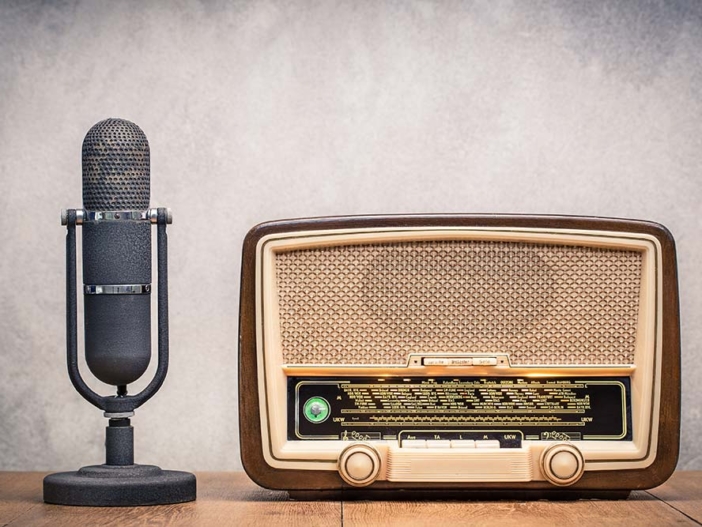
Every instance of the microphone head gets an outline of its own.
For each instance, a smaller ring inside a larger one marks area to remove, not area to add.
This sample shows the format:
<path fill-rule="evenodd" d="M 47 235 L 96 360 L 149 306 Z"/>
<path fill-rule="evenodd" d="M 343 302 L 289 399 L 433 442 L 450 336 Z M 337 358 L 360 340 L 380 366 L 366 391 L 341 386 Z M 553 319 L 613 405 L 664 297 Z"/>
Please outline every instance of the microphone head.
<path fill-rule="evenodd" d="M 147 139 L 143 131 L 135 124 L 127 120 L 111 118 L 97 123 L 86 134 L 82 147 L 83 205 L 86 210 L 101 211 L 130 210 L 145 210 L 149 209 L 150 193 L 150 151 Z"/>

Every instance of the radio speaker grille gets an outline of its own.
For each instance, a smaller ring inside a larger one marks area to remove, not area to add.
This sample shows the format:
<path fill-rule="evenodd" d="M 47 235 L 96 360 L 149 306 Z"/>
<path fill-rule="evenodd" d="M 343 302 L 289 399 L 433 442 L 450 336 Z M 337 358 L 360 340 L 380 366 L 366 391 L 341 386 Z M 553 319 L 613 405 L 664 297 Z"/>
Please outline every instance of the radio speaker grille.
<path fill-rule="evenodd" d="M 635 350 L 642 271 L 641 251 L 572 246 L 492 241 L 443 240 L 336 246 L 278 252 L 274 258 L 283 362 L 290 364 L 311 364 L 404 365 L 410 353 L 437 354 L 460 353 L 509 353 L 514 365 L 584 365 L 633 364 Z"/>

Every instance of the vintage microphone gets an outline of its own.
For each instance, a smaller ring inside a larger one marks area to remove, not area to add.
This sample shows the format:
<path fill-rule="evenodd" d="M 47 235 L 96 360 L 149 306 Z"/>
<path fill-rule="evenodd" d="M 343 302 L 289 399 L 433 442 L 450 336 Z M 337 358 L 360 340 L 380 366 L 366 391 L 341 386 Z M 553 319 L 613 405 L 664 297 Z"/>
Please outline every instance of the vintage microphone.
<path fill-rule="evenodd" d="M 106 430 L 106 462 L 102 465 L 86 466 L 77 471 L 52 474 L 44 478 L 44 502 L 57 504 L 92 506 L 135 506 L 186 502 L 196 499 L 196 480 L 194 475 L 186 472 L 162 470 L 156 466 L 134 464 L 133 431 L 130 420 L 135 410 L 153 396 L 164 382 L 168 366 L 167 225 L 171 223 L 170 211 L 164 208 L 150 209 L 150 154 L 148 142 L 142 130 L 136 124 L 120 119 L 107 119 L 96 124 L 87 132 L 82 149 L 83 181 L 83 210 L 70 209 L 62 212 L 62 224 L 67 226 L 66 252 L 67 258 L 67 360 L 69 376 L 76 390 L 88 401 L 102 410 L 109 421 Z M 102 382 L 116 386 L 116 396 L 101 396 L 88 387 L 80 375 L 77 358 L 76 225 L 83 225 L 84 324 L 86 361 L 91 372 Z M 151 360 L 151 226 L 157 223 L 158 295 L 158 366 L 155 376 L 145 389 L 136 395 L 128 395 L 126 386 L 141 377 Z"/>

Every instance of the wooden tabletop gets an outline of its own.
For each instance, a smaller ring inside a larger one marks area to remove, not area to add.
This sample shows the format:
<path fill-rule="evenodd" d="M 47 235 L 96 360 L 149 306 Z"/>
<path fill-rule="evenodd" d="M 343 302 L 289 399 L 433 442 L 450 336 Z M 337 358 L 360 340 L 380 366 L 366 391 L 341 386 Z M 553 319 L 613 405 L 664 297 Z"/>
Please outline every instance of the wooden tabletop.
<path fill-rule="evenodd" d="M 198 473 L 198 498 L 196 502 L 176 505 L 126 508 L 96 508 L 47 505 L 42 502 L 42 480 L 45 473 L 0 472 L 0 526 L 73 526 L 78 525 L 125 526 L 132 525 L 167 526 L 229 526 L 263 525 L 301 526 L 412 525 L 483 525 L 492 527 L 519 526 L 580 526 L 621 525 L 633 526 L 702 525 L 702 472 L 677 472 L 667 483 L 653 490 L 633 492 L 629 499 L 617 501 L 595 500 L 569 501 L 327 501 L 304 502 L 287 500 L 287 493 L 260 489 L 242 472 Z"/>

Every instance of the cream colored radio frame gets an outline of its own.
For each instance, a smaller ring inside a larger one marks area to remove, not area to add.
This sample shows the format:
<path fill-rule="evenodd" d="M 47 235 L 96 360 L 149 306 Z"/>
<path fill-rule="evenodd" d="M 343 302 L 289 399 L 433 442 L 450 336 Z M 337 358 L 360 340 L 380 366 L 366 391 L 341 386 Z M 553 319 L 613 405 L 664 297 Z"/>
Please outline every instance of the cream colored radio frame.
<path fill-rule="evenodd" d="M 522 242 L 642 251 L 642 277 L 634 365 L 590 366 L 450 367 L 450 375 L 479 376 L 495 375 L 536 377 L 541 376 L 629 376 L 631 380 L 631 401 L 632 441 L 576 441 L 585 463 L 584 471 L 604 471 L 647 468 L 656 459 L 660 405 L 662 336 L 659 329 L 662 317 L 662 267 L 660 242 L 654 237 L 647 234 L 567 229 L 541 229 L 486 227 L 390 227 L 298 232 L 267 235 L 259 240 L 256 249 L 256 331 L 260 422 L 265 462 L 271 467 L 281 469 L 337 471 L 337 462 L 348 441 L 325 440 L 287 441 L 287 379 L 289 375 L 324 376 L 397 375 L 430 376 L 446 370 L 431 366 L 392 365 L 378 366 L 343 365 L 325 366 L 283 364 L 278 321 L 274 260 L 276 252 L 330 246 L 406 241 L 463 240 Z M 541 481 L 546 479 L 539 462 L 544 451 L 557 442 L 524 440 L 520 449 L 510 452 L 485 449 L 473 452 L 444 449 L 427 449 L 418 454 L 399 447 L 397 440 L 379 440 L 372 443 L 382 458 L 378 480 L 402 481 Z M 491 464 L 479 460 L 495 460 L 506 455 L 514 457 L 519 469 L 502 471 L 476 470 L 476 466 L 487 467 Z M 399 472 L 393 469 L 409 454 L 415 457 L 409 469 Z M 455 463 L 466 465 L 466 471 L 456 476 Z M 440 466 L 453 467 L 448 472 L 437 470 Z M 461 354 L 460 356 L 482 356 L 486 354 Z"/>

